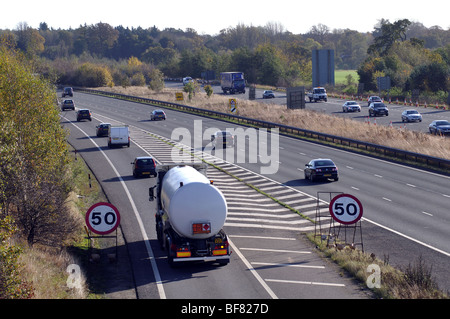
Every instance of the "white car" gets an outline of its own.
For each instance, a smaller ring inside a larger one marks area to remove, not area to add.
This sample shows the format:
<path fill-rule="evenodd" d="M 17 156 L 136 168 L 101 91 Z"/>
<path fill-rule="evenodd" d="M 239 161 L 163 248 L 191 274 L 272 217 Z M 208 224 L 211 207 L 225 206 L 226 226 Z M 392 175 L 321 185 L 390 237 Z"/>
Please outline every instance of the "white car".
<path fill-rule="evenodd" d="M 422 120 L 422 115 L 416 110 L 407 110 L 403 111 L 401 116 L 402 122 L 408 122 L 417 121 L 421 122 Z"/>
<path fill-rule="evenodd" d="M 343 106 L 343 112 L 361 112 L 361 108 L 359 104 L 357 102 L 353 101 L 346 101 Z"/>
<path fill-rule="evenodd" d="M 188 77 L 183 78 L 183 85 L 187 85 L 189 82 L 193 82 L 193 79 L 192 78 L 188 76 Z"/>

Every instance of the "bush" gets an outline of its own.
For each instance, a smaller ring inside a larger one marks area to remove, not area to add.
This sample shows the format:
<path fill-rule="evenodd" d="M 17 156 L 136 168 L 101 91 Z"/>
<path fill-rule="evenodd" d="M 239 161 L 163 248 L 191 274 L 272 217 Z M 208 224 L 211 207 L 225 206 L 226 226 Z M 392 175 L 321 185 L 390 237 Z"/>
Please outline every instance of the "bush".
<path fill-rule="evenodd" d="M 133 75 L 131 79 L 131 85 L 134 86 L 145 86 L 146 83 L 144 75 L 141 73 L 137 73 Z"/>
<path fill-rule="evenodd" d="M 206 85 L 204 88 L 205 91 L 208 97 L 211 97 L 212 93 L 213 95 L 213 90 L 211 86 L 212 85 Z"/>
<path fill-rule="evenodd" d="M 164 87 L 164 77 L 163 73 L 159 70 L 158 69 L 154 69 L 149 72 L 150 79 L 149 88 L 153 90 L 158 92 L 162 90 Z"/>
<path fill-rule="evenodd" d="M 97 65 L 90 63 L 84 63 L 76 70 L 74 79 L 75 85 L 85 87 L 97 87 L 110 86 L 112 82 L 112 78 L 111 74 L 107 68 Z"/>

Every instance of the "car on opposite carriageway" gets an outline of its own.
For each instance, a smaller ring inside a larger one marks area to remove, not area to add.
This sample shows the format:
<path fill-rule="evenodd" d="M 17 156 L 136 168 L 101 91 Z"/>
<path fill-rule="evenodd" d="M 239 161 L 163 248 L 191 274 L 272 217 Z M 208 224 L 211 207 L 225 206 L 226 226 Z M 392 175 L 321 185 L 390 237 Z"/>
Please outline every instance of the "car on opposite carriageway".
<path fill-rule="evenodd" d="M 275 96 L 272 90 L 265 90 L 263 93 L 263 99 L 270 98 L 275 98 Z"/>
<path fill-rule="evenodd" d="M 375 102 L 371 103 L 368 110 L 369 114 L 370 117 L 375 116 L 381 115 L 385 115 L 387 116 L 389 115 L 389 111 L 387 107 L 384 103 L 380 102 Z"/>
<path fill-rule="evenodd" d="M 354 101 L 346 101 L 343 106 L 343 112 L 361 112 L 361 108 L 358 102 Z"/>
<path fill-rule="evenodd" d="M 429 124 L 429 131 L 431 134 L 440 135 L 450 135 L 450 122 L 446 120 L 436 120 Z"/>
<path fill-rule="evenodd" d="M 422 120 L 422 116 L 417 110 L 413 110 L 407 110 L 403 111 L 401 116 L 402 122 L 408 122 L 417 121 L 421 122 Z"/>
<path fill-rule="evenodd" d="M 311 160 L 308 164 L 305 164 L 304 174 L 304 178 L 310 180 L 312 183 L 316 180 L 321 179 L 325 180 L 332 179 L 337 182 L 339 178 L 338 169 L 335 163 L 330 159 L 324 159 L 320 158 Z"/>

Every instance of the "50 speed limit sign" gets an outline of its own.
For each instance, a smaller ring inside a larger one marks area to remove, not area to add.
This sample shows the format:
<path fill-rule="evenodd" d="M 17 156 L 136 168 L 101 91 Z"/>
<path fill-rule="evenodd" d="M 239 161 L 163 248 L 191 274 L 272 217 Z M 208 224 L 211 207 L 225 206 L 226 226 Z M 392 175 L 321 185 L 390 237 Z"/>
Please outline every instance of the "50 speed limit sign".
<path fill-rule="evenodd" d="M 116 207 L 111 204 L 102 202 L 93 205 L 89 209 L 85 217 L 86 223 L 89 229 L 93 232 L 100 235 L 104 235 L 113 232 L 117 228 L 120 223 L 120 216 L 119 212 Z"/>
<path fill-rule="evenodd" d="M 329 210 L 331 215 L 333 219 L 339 223 L 347 225 L 355 223 L 360 220 L 363 214 L 363 208 L 361 202 L 355 197 L 351 195 L 347 194 L 342 194 L 334 197 L 329 205 Z"/>

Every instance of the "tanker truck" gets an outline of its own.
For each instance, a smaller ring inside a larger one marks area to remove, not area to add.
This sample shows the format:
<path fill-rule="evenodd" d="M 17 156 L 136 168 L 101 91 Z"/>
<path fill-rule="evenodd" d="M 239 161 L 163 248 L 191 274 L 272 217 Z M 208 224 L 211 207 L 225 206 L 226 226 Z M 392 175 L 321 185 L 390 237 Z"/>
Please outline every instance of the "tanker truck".
<path fill-rule="evenodd" d="M 206 177 L 207 165 L 203 164 L 170 164 L 157 166 L 157 184 L 149 189 L 149 201 L 156 201 L 156 211 L 155 218 L 157 238 L 162 249 L 166 251 L 169 263 L 172 267 L 178 262 L 199 261 L 215 261 L 222 265 L 227 264 L 231 258 L 227 236 L 222 228 L 227 216 L 227 204 L 224 196 L 220 190 Z"/>

